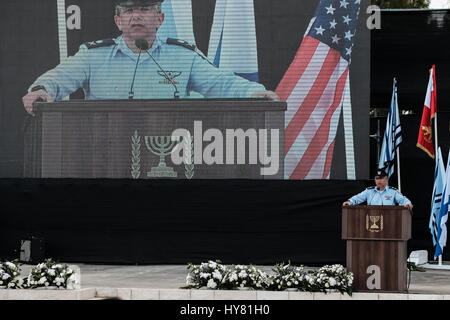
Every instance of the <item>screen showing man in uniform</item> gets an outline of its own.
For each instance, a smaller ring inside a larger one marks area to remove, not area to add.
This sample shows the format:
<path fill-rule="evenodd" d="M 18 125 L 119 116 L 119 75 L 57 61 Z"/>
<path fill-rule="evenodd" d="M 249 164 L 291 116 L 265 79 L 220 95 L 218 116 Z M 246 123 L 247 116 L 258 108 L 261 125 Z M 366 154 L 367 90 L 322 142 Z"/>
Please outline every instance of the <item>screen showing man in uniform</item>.
<path fill-rule="evenodd" d="M 17 119 L 25 119 L 23 143 L 8 144 L 6 148 L 24 150 L 22 176 L 42 178 L 98 178 L 259 179 L 360 179 L 368 177 L 368 121 L 370 62 L 370 39 L 366 12 L 370 1 L 348 0 L 278 1 L 230 0 L 107 0 L 95 2 L 84 0 L 48 0 L 37 6 L 29 0 L 19 0 L 23 6 L 32 6 L 49 19 L 33 21 L 26 18 L 28 11 L 15 12 L 16 3 L 6 3 L 10 18 L 18 17 L 29 20 L 28 35 L 37 46 L 12 47 L 13 52 L 30 51 L 26 72 L 18 74 L 8 70 L 11 79 L 21 79 L 13 84 L 23 93 L 19 99 L 7 98 L 22 107 L 11 115 Z M 20 59 L 13 57 L 11 63 L 17 67 Z"/>
<path fill-rule="evenodd" d="M 83 44 L 77 54 L 41 76 L 32 84 L 27 95 L 23 98 L 25 109 L 33 115 L 33 103 L 38 99 L 49 101 L 60 100 L 82 87 L 87 100 L 116 99 L 148 99 L 189 97 L 192 90 L 207 98 L 240 98 L 263 97 L 273 100 L 280 100 L 274 92 L 266 91 L 263 85 L 245 79 L 231 72 L 222 70 L 210 62 L 187 43 L 177 39 L 157 37 L 157 32 L 165 20 L 161 0 L 125 0 L 116 2 L 116 14 L 114 18 L 115 23 L 122 34 L 118 38 L 90 42 Z"/>

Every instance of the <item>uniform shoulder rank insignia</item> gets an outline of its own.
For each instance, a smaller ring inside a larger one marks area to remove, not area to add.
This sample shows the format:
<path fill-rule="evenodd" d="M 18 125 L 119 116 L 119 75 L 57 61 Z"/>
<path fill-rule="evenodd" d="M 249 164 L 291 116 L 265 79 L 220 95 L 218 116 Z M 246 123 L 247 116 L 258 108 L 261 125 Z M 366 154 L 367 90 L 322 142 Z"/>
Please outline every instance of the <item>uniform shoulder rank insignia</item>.
<path fill-rule="evenodd" d="M 184 47 L 194 52 L 198 55 L 203 59 L 213 66 L 216 67 L 199 49 L 197 49 L 196 45 L 191 44 L 186 41 L 178 39 L 171 38 L 167 38 L 167 44 L 172 45 L 176 45 Z"/>
<path fill-rule="evenodd" d="M 394 187 L 389 186 L 389 188 L 394 190 L 397 191 L 398 191 L 398 189 Z"/>
<path fill-rule="evenodd" d="M 89 42 L 84 43 L 88 49 L 93 49 L 103 47 L 111 46 L 116 44 L 114 40 L 115 39 L 106 39 L 104 40 L 100 40 Z"/>
<path fill-rule="evenodd" d="M 372 187 L 367 187 L 367 190 L 370 190 L 375 189 L 375 186 L 370 186 Z"/>
<path fill-rule="evenodd" d="M 176 45 L 184 47 L 190 50 L 194 51 L 196 50 L 196 46 L 187 42 L 187 41 L 182 40 L 173 38 L 167 38 L 167 44 L 172 45 Z"/>

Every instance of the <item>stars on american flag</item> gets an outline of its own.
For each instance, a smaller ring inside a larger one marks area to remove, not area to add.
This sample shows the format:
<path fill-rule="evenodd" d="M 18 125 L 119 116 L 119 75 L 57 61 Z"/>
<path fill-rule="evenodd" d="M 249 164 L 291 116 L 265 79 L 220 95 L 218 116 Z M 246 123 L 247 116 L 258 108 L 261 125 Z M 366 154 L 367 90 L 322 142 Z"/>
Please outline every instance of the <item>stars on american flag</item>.
<path fill-rule="evenodd" d="M 331 6 L 324 8 L 327 10 L 327 14 L 331 14 L 333 15 L 335 10 L 337 9 L 333 8 L 331 4 L 329 5 Z"/>
<path fill-rule="evenodd" d="M 337 24 L 336 20 L 335 19 L 332 21 L 330 21 L 330 29 L 335 29 Z"/>
<path fill-rule="evenodd" d="M 354 38 L 356 31 L 356 27 L 359 15 L 360 7 L 360 0 L 321 0 L 316 13 L 314 23 L 309 33 L 309 35 L 326 44 L 332 48 L 339 51 L 344 59 L 350 61 Z"/>
<path fill-rule="evenodd" d="M 345 33 L 345 39 L 347 39 L 351 41 L 351 39 L 354 35 L 350 33 L 352 32 L 348 31 L 346 32 Z"/>
<path fill-rule="evenodd" d="M 323 32 L 326 30 L 322 28 L 322 26 L 317 27 L 319 28 L 315 28 L 316 30 L 316 34 L 320 34 L 323 35 Z"/>
<path fill-rule="evenodd" d="M 341 38 L 340 38 L 336 35 L 335 34 L 332 38 L 332 42 L 338 44 L 339 40 L 341 40 Z"/>
<path fill-rule="evenodd" d="M 349 3 L 345 0 L 341 1 L 340 2 L 340 7 L 342 7 L 347 8 L 347 7 Z"/>
<path fill-rule="evenodd" d="M 352 19 L 350 19 L 349 15 L 345 16 L 343 18 L 345 24 L 349 25 L 349 24 Z"/>

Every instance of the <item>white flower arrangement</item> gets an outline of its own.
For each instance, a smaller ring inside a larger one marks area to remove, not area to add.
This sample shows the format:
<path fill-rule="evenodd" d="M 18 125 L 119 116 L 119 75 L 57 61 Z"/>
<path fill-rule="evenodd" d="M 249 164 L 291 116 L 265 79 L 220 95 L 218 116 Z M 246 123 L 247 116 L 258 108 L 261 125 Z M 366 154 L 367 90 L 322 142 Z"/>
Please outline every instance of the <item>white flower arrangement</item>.
<path fill-rule="evenodd" d="M 206 287 L 210 289 L 218 289 L 223 288 L 224 284 L 225 278 L 228 272 L 228 268 L 221 264 L 219 260 L 215 261 L 209 261 L 201 264 L 197 266 L 189 263 L 187 268 L 190 272 L 186 279 L 186 288 L 197 288 Z"/>
<path fill-rule="evenodd" d="M 209 289 L 227 289 L 246 288 L 263 290 L 268 288 L 270 285 L 270 277 L 264 272 L 255 268 L 254 266 L 246 266 L 240 265 L 228 267 L 220 263 L 217 259 L 216 261 L 208 261 L 197 266 L 190 263 L 188 265 L 189 274 L 186 278 L 186 286 L 182 288 L 200 288 L 205 287 Z"/>
<path fill-rule="evenodd" d="M 353 275 L 350 271 L 349 274 L 342 265 L 337 264 L 333 265 L 328 265 L 324 266 L 317 271 L 316 275 L 317 281 L 322 289 L 325 292 L 334 290 L 351 295 L 352 291 L 353 279 Z"/>
<path fill-rule="evenodd" d="M 250 266 L 242 265 L 237 265 L 231 267 L 225 279 L 225 287 L 230 289 L 243 288 L 247 288 L 259 290 L 267 289 L 270 285 L 270 277 L 264 272 L 258 269 L 251 265 Z"/>
<path fill-rule="evenodd" d="M 258 269 L 251 265 L 239 265 L 227 267 L 219 263 L 221 261 L 209 261 L 196 266 L 192 264 L 188 264 L 188 269 L 190 272 L 186 278 L 187 286 L 182 288 L 199 288 L 206 287 L 210 289 L 233 289 L 246 287 L 246 288 L 258 290 L 296 290 L 310 292 L 323 292 L 338 291 L 342 293 L 352 294 L 353 274 L 347 272 L 343 266 L 338 264 L 325 266 L 316 271 L 314 270 L 306 270 L 304 266 L 294 266 L 290 263 L 286 264 L 277 264 L 273 270 L 274 274 L 270 275 Z"/>
<path fill-rule="evenodd" d="M 55 287 L 58 289 L 74 289 L 77 281 L 77 277 L 76 272 L 65 264 L 56 263 L 52 259 L 48 259 L 43 262 L 32 268 L 31 272 L 26 280 L 26 284 L 27 288 L 51 287 Z"/>
<path fill-rule="evenodd" d="M 0 263 L 0 287 L 11 289 L 17 289 L 22 287 L 23 283 L 23 279 L 20 278 L 20 268 L 18 259 L 13 261 L 8 261 Z"/>
<path fill-rule="evenodd" d="M 303 266 L 293 266 L 289 263 L 287 264 L 277 264 L 273 270 L 275 273 L 272 277 L 272 281 L 271 289 L 278 290 L 297 289 L 301 291 L 309 291 L 305 289 L 311 286 L 309 285 L 315 283 L 313 277 L 306 272 Z"/>

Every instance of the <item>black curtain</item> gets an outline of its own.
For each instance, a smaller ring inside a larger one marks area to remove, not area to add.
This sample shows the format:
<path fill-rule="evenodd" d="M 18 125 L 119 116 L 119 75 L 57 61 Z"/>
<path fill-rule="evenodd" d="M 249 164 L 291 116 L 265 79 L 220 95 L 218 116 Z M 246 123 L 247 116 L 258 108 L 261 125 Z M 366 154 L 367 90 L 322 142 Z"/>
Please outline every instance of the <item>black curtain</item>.
<path fill-rule="evenodd" d="M 363 181 L 260 181 L 234 180 L 148 181 L 64 180 L 18 180 L 2 179 L 0 183 L 0 209 L 2 222 L 0 226 L 0 259 L 17 257 L 20 240 L 34 236 L 45 240 L 46 256 L 69 262 L 102 263 L 181 264 L 189 262 L 197 263 L 210 259 L 219 259 L 226 263 L 274 264 L 281 261 L 306 264 L 345 263 L 345 241 L 341 240 L 341 204 L 352 195 L 361 191 L 368 184 Z"/>

